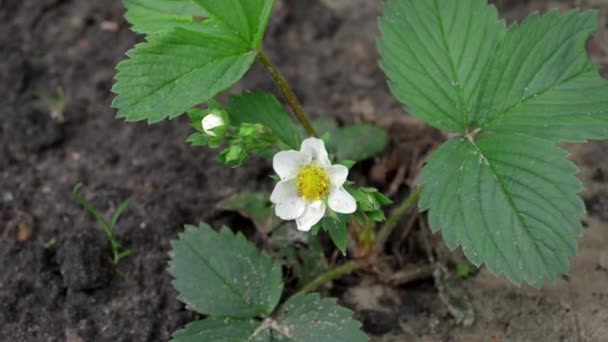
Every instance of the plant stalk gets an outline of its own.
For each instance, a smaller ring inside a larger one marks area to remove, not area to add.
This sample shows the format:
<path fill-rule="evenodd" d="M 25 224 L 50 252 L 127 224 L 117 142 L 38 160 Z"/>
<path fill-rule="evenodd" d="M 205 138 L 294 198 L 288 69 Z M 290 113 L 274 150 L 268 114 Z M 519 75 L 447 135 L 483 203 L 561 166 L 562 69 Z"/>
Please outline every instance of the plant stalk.
<path fill-rule="evenodd" d="M 412 206 L 414 206 L 419 198 L 420 192 L 420 188 L 416 188 L 399 206 L 392 211 L 387 221 L 381 228 L 376 237 L 375 243 L 375 247 L 377 250 L 381 250 L 389 236 Z M 322 274 L 300 289 L 297 293 L 306 293 L 311 292 L 326 283 L 351 273 L 356 270 L 370 265 L 375 260 L 372 258 L 364 258 L 366 259 L 353 260 L 339 266 Z"/>
<path fill-rule="evenodd" d="M 300 289 L 298 293 L 302 294 L 307 293 L 314 291 L 318 288 L 324 284 L 328 282 L 339 278 L 345 275 L 349 274 L 358 269 L 362 268 L 372 263 L 372 259 L 362 259 L 350 261 L 326 272 L 322 274 Z"/>
<path fill-rule="evenodd" d="M 318 137 L 318 134 L 312 125 L 310 120 L 304 111 L 303 107 L 294 92 L 289 85 L 276 66 L 272 62 L 264 51 L 261 48 L 258 52 L 258 57 L 260 61 L 268 71 L 279 88 L 299 121 L 309 136 L 314 137 Z"/>
<path fill-rule="evenodd" d="M 387 220 L 381 228 L 376 236 L 375 244 L 376 250 L 380 251 L 383 249 L 384 245 L 391 234 L 401 220 L 407 213 L 411 207 L 415 205 L 418 200 L 420 193 L 420 188 L 416 188 L 402 203 L 391 212 Z"/>

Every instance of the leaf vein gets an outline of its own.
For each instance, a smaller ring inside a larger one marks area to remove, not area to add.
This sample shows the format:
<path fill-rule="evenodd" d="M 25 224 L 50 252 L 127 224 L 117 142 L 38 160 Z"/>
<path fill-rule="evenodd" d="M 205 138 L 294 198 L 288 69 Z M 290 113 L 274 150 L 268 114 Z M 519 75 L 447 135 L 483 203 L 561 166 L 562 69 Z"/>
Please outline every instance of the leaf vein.
<path fill-rule="evenodd" d="M 206 266 L 213 271 L 214 274 L 226 285 L 228 289 L 232 292 L 245 304 L 250 308 L 257 308 L 254 306 L 245 299 L 237 288 L 231 283 L 215 268 L 211 264 L 195 247 L 191 245 L 190 241 L 187 239 L 182 240 L 188 248 L 201 259 Z"/>

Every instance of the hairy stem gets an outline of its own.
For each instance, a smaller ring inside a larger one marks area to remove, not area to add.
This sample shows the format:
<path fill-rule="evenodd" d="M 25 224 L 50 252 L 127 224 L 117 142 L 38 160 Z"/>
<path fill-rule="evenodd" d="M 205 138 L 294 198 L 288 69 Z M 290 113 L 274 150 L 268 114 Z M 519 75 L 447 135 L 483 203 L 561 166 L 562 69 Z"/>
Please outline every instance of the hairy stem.
<path fill-rule="evenodd" d="M 376 237 L 375 244 L 377 250 L 382 250 L 382 249 L 388 238 L 393 231 L 401 220 L 407 213 L 411 207 L 415 205 L 419 197 L 420 193 L 420 188 L 416 188 L 402 203 L 391 212 L 387 220 L 384 224 L 380 229 Z"/>
<path fill-rule="evenodd" d="M 304 111 L 302 106 L 296 95 L 278 69 L 272 62 L 264 51 L 261 48 L 258 52 L 258 57 L 260 61 L 264 66 L 280 89 L 295 115 L 309 136 L 314 137 L 318 137 L 317 133 L 312 125 L 310 120 Z"/>
<path fill-rule="evenodd" d="M 372 259 L 361 259 L 359 260 L 353 260 L 332 269 L 320 275 L 309 283 L 307 284 L 298 291 L 298 293 L 308 293 L 314 291 L 321 286 L 326 283 L 339 278 L 343 276 L 351 273 L 356 270 L 367 266 L 371 263 Z"/>
<path fill-rule="evenodd" d="M 332 269 L 322 274 L 300 289 L 297 293 L 307 293 L 315 290 L 326 283 L 351 273 L 361 268 L 368 266 L 374 262 L 374 258 L 369 258 L 350 261 Z M 395 208 L 391 213 L 387 221 L 381 228 L 377 235 L 375 242 L 375 246 L 377 250 L 381 250 L 389 236 L 411 207 L 414 206 L 418 199 L 420 194 L 420 188 L 416 188 L 397 208 Z M 424 276 L 424 272 L 420 274 Z"/>

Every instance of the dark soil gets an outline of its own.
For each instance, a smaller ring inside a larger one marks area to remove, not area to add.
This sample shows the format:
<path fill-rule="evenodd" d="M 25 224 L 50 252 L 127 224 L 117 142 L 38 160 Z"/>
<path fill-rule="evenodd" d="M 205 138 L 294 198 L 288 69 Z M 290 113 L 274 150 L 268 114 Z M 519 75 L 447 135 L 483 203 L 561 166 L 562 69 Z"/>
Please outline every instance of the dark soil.
<path fill-rule="evenodd" d="M 190 130 L 184 118 L 153 125 L 126 123 L 116 119 L 111 106 L 114 68 L 129 48 L 142 39 L 128 29 L 120 1 L 28 0 L 0 0 L 0 342 L 50 341 L 167 341 L 171 333 L 196 317 L 178 301 L 166 269 L 170 242 L 186 224 L 201 222 L 251 230 L 249 221 L 214 209 L 218 201 L 245 189 L 269 189 L 271 168 L 267 161 L 254 159 L 238 170 L 217 165 L 213 151 L 191 148 L 184 141 Z M 478 316 L 473 327 L 460 327 L 441 303 L 431 281 L 421 281 L 394 288 L 360 277 L 340 282 L 343 303 L 355 310 L 366 331 L 380 341 L 525 341 L 608 341 L 608 223 L 608 144 L 592 143 L 573 147 L 573 158 L 581 164 L 581 177 L 589 189 L 583 195 L 589 207 L 588 228 L 570 278 L 540 291 L 517 288 L 482 271 L 460 283 L 469 293 Z M 378 69 L 375 49 L 376 21 L 380 7 L 380 0 L 280 0 L 266 39 L 266 47 L 313 116 L 331 115 L 343 122 L 370 121 L 389 129 L 394 140 L 390 152 L 359 169 L 360 177 L 388 190 L 404 155 L 420 154 L 441 137 L 405 115 L 386 88 L 384 75 Z M 84 195 L 107 216 L 128 196 L 135 198 L 117 227 L 120 240 L 134 252 L 121 263 L 118 272 L 110 264 L 107 241 L 97 223 L 78 205 L 71 194 L 72 186 L 82 181 Z M 602 8 L 603 29 L 589 46 L 594 62 L 608 68 L 607 30 L 608 4 L 604 1 L 498 1 L 498 5 L 509 20 L 522 18 L 533 10 L 577 6 Z M 273 90 L 272 82 L 258 66 L 234 90 L 257 87 Z M 59 101 L 48 100 L 65 92 L 65 109 L 59 117 L 51 115 Z M 407 186 L 397 184 L 395 196 L 402 196 Z"/>

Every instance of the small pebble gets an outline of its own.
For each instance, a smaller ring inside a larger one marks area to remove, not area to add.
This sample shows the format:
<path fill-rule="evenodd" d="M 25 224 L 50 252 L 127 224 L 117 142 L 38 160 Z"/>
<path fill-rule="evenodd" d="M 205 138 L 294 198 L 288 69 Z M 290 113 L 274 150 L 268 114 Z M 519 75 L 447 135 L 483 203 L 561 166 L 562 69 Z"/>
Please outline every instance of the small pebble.
<path fill-rule="evenodd" d="M 4 192 L 2 195 L 2 201 L 8 203 L 8 202 L 12 202 L 14 199 L 14 195 L 10 192 Z"/>
<path fill-rule="evenodd" d="M 362 310 L 357 313 L 358 318 L 362 321 L 364 331 L 365 331 L 374 335 L 381 335 L 385 334 L 389 332 L 398 326 L 398 318 L 396 314 L 384 311 L 376 310 Z"/>
<path fill-rule="evenodd" d="M 10 116 L 7 125 L 10 128 L 6 131 L 10 132 L 10 141 L 11 145 L 21 151 L 32 152 L 37 152 L 51 147 L 61 142 L 65 138 L 61 127 L 56 121 L 52 119 L 49 113 L 45 113 L 41 111 L 31 111 L 26 114 Z"/>
<path fill-rule="evenodd" d="M 117 23 L 113 21 L 103 21 L 100 23 L 100 27 L 103 31 L 114 32 L 118 31 L 119 27 Z"/>

